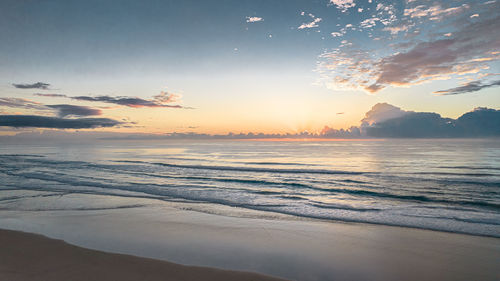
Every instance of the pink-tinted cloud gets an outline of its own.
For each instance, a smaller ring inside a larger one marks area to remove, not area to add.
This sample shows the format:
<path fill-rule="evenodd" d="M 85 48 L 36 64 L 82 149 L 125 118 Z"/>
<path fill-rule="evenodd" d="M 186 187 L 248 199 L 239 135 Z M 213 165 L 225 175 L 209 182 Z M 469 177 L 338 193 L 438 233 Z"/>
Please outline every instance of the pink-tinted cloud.
<path fill-rule="evenodd" d="M 406 13 L 415 17 L 420 16 L 432 17 L 456 14 L 462 14 L 457 19 L 441 24 L 446 32 L 431 33 L 427 38 L 420 36 L 418 40 L 402 41 L 388 45 L 392 50 L 388 48 L 376 50 L 372 50 L 354 45 L 349 47 L 341 41 L 338 48 L 320 55 L 317 70 L 320 74 L 320 82 L 335 90 L 363 90 L 370 93 L 375 93 L 389 86 L 400 87 L 406 87 L 433 80 L 446 79 L 459 75 L 474 73 L 480 74 L 490 68 L 490 64 L 500 60 L 499 52 L 500 40 L 500 5 L 494 3 L 481 10 L 475 6 L 475 11 L 481 11 L 481 17 L 472 18 L 464 11 L 469 9 L 469 5 L 465 4 L 456 9 L 448 8 L 425 10 L 418 8 Z M 395 24 L 389 24 L 381 29 L 390 32 L 394 37 L 403 32 L 406 39 L 408 31 L 417 23 L 407 20 L 402 20 Z M 376 16 L 361 22 L 360 28 L 373 28 L 380 21 Z M 385 10 L 384 4 L 379 4 L 380 10 Z M 346 34 L 340 32 L 334 35 Z M 487 6 L 476 4 L 483 7 Z"/>
<path fill-rule="evenodd" d="M 354 0 L 330 0 L 330 3 L 334 5 L 340 10 L 345 13 L 348 9 L 356 6 Z"/>

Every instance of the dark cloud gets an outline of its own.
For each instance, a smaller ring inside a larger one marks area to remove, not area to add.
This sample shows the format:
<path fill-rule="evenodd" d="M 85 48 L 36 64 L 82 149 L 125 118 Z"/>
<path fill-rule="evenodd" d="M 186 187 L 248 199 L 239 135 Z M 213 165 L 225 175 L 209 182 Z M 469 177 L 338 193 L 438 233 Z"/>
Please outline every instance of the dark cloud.
<path fill-rule="evenodd" d="M 456 133 L 451 119 L 443 118 L 437 113 L 412 112 L 400 117 L 387 120 L 379 123 L 375 123 L 365 128 L 366 135 L 372 137 L 405 138 L 422 138 L 445 137 L 455 137 Z"/>
<path fill-rule="evenodd" d="M 101 102 L 115 104 L 130 107 L 136 108 L 145 107 L 153 107 L 176 108 L 184 108 L 179 105 L 174 105 L 168 104 L 172 102 L 178 101 L 179 95 L 163 92 L 159 95 L 155 96 L 151 100 L 135 97 L 131 97 L 119 96 L 115 97 L 103 95 L 94 97 L 90 96 L 82 96 L 70 97 L 75 100 L 97 102 Z"/>
<path fill-rule="evenodd" d="M 169 103 L 171 103 L 180 101 L 181 95 L 162 91 L 160 94 L 155 96 L 151 99 L 145 99 L 136 97 L 118 96 L 115 97 L 107 95 L 95 96 L 79 96 L 73 97 L 62 94 L 53 94 L 35 93 L 34 95 L 38 96 L 49 97 L 64 97 L 69 98 L 80 101 L 99 102 L 107 103 L 130 107 L 134 108 L 149 107 L 177 108 L 193 109 L 190 107 L 184 107 L 180 105 L 173 105 Z"/>
<path fill-rule="evenodd" d="M 23 89 L 37 89 L 48 90 L 50 85 L 51 84 L 40 82 L 36 82 L 38 83 L 28 84 L 17 84 L 13 83 L 12 85 L 16 88 Z"/>
<path fill-rule="evenodd" d="M 18 108 L 34 110 L 48 111 L 52 111 L 56 110 L 59 117 L 74 116 L 88 116 L 101 115 L 101 110 L 90 107 L 65 104 L 47 105 L 33 101 L 25 99 L 17 98 L 0 98 L 0 106 L 8 107 L 13 108 Z"/>
<path fill-rule="evenodd" d="M 0 126 L 17 127 L 15 128 L 26 127 L 46 128 L 67 129 L 83 129 L 88 128 L 109 127 L 113 127 L 122 124 L 121 122 L 112 119 L 104 118 L 90 118 L 68 119 L 55 117 L 51 117 L 32 115 L 0 115 Z"/>
<path fill-rule="evenodd" d="M 485 137 L 500 136 L 500 110 L 481 108 L 477 108 L 474 110 L 464 114 L 457 119 L 443 118 L 438 113 L 417 112 L 401 111 L 405 113 L 400 116 L 395 117 L 373 122 L 369 124 L 362 125 L 364 135 L 371 137 L 394 138 L 444 138 L 463 137 L 467 138 L 472 137 Z"/>
<path fill-rule="evenodd" d="M 102 114 L 101 110 L 90 107 L 84 106 L 80 106 L 65 104 L 60 104 L 56 105 L 48 105 L 46 106 L 57 110 L 58 112 L 58 117 L 75 116 L 89 116 L 100 115 Z"/>
<path fill-rule="evenodd" d="M 475 110 L 464 114 L 455 121 L 456 127 L 459 132 L 461 136 L 470 137 L 485 137 L 500 136 L 500 110 L 497 110 L 485 108 L 476 108 Z"/>
<path fill-rule="evenodd" d="M 500 86 L 500 80 L 495 81 L 488 83 L 483 83 L 482 81 L 478 80 L 477 81 L 473 81 L 466 84 L 462 86 L 445 90 L 442 90 L 434 92 L 435 93 L 443 95 L 454 95 L 468 93 L 479 91 L 485 88 Z"/>

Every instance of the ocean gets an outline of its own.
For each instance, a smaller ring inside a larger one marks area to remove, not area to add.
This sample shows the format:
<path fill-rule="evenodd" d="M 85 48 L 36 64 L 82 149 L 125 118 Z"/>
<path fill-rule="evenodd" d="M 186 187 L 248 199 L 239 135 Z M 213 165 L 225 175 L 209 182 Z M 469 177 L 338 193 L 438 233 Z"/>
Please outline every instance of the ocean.
<path fill-rule="evenodd" d="M 448 139 L 396 140 L 382 140 L 280 141 L 228 140 L 100 141 L 76 144 L 1 144 L 0 149 L 0 209 L 31 212 L 75 210 L 120 209 L 125 212 L 130 208 L 139 208 L 143 199 L 153 199 L 166 204 L 171 203 L 201 212 L 210 212 L 230 216 L 242 216 L 242 210 L 253 210 L 244 216 L 262 216 L 280 220 L 283 214 L 307 220 L 354 222 L 417 228 L 485 236 L 500 237 L 500 141 L 495 139 L 453 140 Z M 58 198 L 91 194 L 105 196 L 110 200 L 70 200 L 63 204 L 54 204 Z M 113 198 L 129 198 L 127 205 L 119 204 Z"/>

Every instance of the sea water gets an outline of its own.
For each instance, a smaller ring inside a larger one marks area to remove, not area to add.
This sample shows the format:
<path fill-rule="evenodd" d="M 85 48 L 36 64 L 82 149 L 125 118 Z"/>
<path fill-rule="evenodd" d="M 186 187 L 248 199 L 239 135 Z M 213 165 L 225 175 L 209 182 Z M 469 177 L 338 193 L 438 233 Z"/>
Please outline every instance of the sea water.
<path fill-rule="evenodd" d="M 500 237 L 500 141 L 496 139 L 455 140 L 425 139 L 419 140 L 370 140 L 282 141 L 228 140 L 98 141 L 80 144 L 4 144 L 0 146 L 0 209 L 23 211 L 55 210 L 55 206 L 43 198 L 94 194 L 110 198 L 104 202 L 80 201 L 74 205 L 57 206 L 58 210 L 85 210 L 99 208 L 122 208 L 125 213 L 129 207 L 140 207 L 140 204 L 116 205 L 112 198 L 125 197 L 138 202 L 145 198 L 180 204 L 208 204 L 221 209 L 222 215 L 238 216 L 239 210 L 246 209 L 269 214 L 285 214 L 307 219 L 319 219 L 333 222 L 337 221 L 358 222 L 428 229 L 477 235 Z M 31 199 L 29 204 L 22 204 L 27 197 Z M 222 208 L 223 204 L 235 208 Z"/>

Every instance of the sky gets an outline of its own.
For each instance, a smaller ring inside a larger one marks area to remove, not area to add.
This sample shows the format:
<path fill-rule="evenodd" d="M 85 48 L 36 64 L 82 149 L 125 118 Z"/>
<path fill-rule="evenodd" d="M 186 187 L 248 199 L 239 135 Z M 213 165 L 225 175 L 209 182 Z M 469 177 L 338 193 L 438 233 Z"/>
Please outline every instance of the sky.
<path fill-rule="evenodd" d="M 374 105 L 387 103 L 412 112 L 435 112 L 446 118 L 457 118 L 464 113 L 480 107 L 500 109 L 500 3 L 494 0 L 458 1 L 405 0 L 401 1 L 312 0 L 234 1 L 13 1 L 0 0 L 0 135 L 49 128 L 151 133 L 188 132 L 218 134 L 247 132 L 280 133 L 319 132 L 326 126 L 337 129 L 359 126 Z"/>

